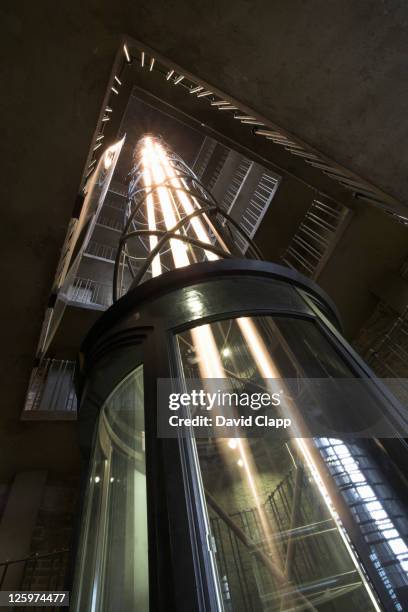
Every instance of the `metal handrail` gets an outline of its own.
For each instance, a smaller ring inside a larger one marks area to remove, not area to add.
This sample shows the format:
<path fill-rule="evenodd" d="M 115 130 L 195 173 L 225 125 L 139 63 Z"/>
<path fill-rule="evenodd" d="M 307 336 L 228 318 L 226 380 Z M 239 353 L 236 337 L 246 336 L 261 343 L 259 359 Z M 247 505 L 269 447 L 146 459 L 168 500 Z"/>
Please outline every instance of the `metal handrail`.
<path fill-rule="evenodd" d="M 314 279 L 317 277 L 333 249 L 350 211 L 345 207 L 341 207 L 330 202 L 325 204 L 319 200 L 314 199 L 281 259 L 288 266 Z"/>
<path fill-rule="evenodd" d="M 24 408 L 24 413 L 41 410 L 41 406 L 44 397 L 44 393 L 47 392 L 47 405 L 45 409 L 53 412 L 57 411 L 74 413 L 77 408 L 76 397 L 74 385 L 75 362 L 68 360 L 45 359 L 38 367 L 34 368 L 31 378 Z"/>
<path fill-rule="evenodd" d="M 70 552 L 70 548 L 64 548 L 62 549 L 53 551 L 46 553 L 34 553 L 20 559 L 15 559 L 7 560 L 0 562 L 0 590 L 1 590 L 5 581 L 9 567 L 12 566 L 23 563 L 25 569 L 28 563 L 34 562 L 34 567 L 38 561 L 43 559 L 50 558 L 58 558 L 63 559 L 64 555 L 68 555 Z M 21 581 L 20 586 L 24 584 L 25 578 L 24 572 Z M 61 578 L 65 578 L 62 575 Z"/>
<path fill-rule="evenodd" d="M 91 240 L 88 244 L 85 250 L 85 255 L 91 256 L 110 261 L 114 261 L 116 256 L 116 248 L 112 246 L 99 243 Z"/>
<path fill-rule="evenodd" d="M 111 289 L 111 283 L 103 283 L 90 279 L 76 277 L 68 292 L 67 298 L 71 301 L 78 303 L 87 304 L 89 305 L 110 306 L 112 302 Z"/>

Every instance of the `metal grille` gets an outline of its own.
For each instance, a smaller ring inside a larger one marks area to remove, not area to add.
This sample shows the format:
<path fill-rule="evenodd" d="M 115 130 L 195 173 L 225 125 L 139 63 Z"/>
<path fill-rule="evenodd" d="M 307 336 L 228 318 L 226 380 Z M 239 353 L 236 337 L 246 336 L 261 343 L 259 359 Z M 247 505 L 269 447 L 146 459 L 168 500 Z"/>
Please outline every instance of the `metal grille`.
<path fill-rule="evenodd" d="M 113 262 L 115 260 L 116 254 L 117 249 L 109 245 L 105 245 L 98 243 L 95 241 L 90 241 L 86 248 L 85 253 L 86 255 Z"/>
<path fill-rule="evenodd" d="M 124 198 L 127 198 L 127 186 L 117 181 L 113 180 L 112 180 L 109 187 L 109 192 L 113 193 L 120 196 Z"/>
<path fill-rule="evenodd" d="M 109 200 L 107 199 L 104 204 L 102 208 L 110 208 L 117 211 L 124 212 L 126 207 L 126 202 L 124 199 L 123 202 L 119 203 L 113 200 Z"/>
<path fill-rule="evenodd" d="M 86 279 L 77 277 L 69 290 L 67 296 L 68 300 L 74 302 L 82 304 L 109 307 L 112 303 L 112 287 L 110 283 L 103 283 L 95 281 L 91 279 Z"/>
<path fill-rule="evenodd" d="M 331 201 L 325 202 L 315 199 L 293 238 L 282 259 L 284 263 L 310 277 L 316 279 L 332 250 L 339 236 L 339 232 L 350 212 L 347 208 Z"/>
<path fill-rule="evenodd" d="M 247 207 L 243 213 L 240 225 L 247 235 L 251 238 L 253 238 L 276 192 L 279 182 L 278 177 L 273 176 L 265 171 L 262 176 Z M 237 243 L 242 253 L 246 253 L 247 245 L 238 237 Z"/>
<path fill-rule="evenodd" d="M 97 225 L 116 231 L 122 231 L 123 227 L 123 223 L 120 221 L 111 217 L 108 215 L 101 213 L 103 214 L 100 214 L 97 221 Z"/>
<path fill-rule="evenodd" d="M 74 384 L 75 362 L 67 360 L 46 359 L 37 367 L 33 370 L 24 408 L 25 413 L 33 411 L 48 412 L 66 412 L 75 413 L 77 409 L 77 404 Z"/>

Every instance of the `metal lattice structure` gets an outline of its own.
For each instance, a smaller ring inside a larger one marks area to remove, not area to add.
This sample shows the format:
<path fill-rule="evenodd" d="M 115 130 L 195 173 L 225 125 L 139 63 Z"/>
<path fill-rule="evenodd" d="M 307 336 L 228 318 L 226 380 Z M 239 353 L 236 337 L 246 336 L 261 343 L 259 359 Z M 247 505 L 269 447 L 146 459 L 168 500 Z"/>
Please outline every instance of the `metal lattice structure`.
<path fill-rule="evenodd" d="M 147 135 L 139 141 L 135 149 L 134 164 L 131 174 L 124 228 L 115 260 L 113 296 L 115 300 L 126 292 L 130 285 L 136 286 L 144 280 L 178 267 L 204 261 L 242 256 L 238 243 L 247 245 L 247 256 L 258 259 L 262 258 L 260 251 L 239 225 L 219 204 L 193 171 L 161 139 Z"/>

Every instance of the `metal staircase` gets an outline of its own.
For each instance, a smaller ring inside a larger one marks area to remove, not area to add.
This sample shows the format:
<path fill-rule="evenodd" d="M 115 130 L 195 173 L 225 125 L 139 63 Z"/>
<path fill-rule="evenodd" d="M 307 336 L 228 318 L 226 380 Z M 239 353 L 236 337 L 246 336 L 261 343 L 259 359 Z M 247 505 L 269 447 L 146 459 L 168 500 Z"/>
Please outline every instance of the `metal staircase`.
<path fill-rule="evenodd" d="M 225 609 L 237 612 L 282 612 L 291 610 L 324 610 L 328 612 L 341 612 L 346 604 L 364 610 L 363 597 L 360 606 L 361 579 L 353 564 L 344 572 L 345 560 L 341 555 L 341 547 L 334 546 L 339 533 L 323 502 L 318 503 L 307 474 L 300 467 L 291 470 L 267 498 L 263 506 L 268 522 L 270 536 L 266 539 L 257 508 L 251 508 L 228 516 L 207 494 L 212 532 L 216 543 L 219 574 Z M 346 594 L 352 595 L 349 600 L 343 599 Z M 279 572 L 284 575 L 284 580 L 280 579 Z M 333 555 L 334 548 L 337 556 Z"/>

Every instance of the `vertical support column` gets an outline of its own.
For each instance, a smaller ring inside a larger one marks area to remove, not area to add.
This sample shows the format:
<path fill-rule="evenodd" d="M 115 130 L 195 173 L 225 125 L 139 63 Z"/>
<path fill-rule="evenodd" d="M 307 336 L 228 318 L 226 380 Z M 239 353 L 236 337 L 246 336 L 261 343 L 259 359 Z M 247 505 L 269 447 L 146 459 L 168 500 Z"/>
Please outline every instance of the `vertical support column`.
<path fill-rule="evenodd" d="M 43 495 L 47 475 L 47 471 L 26 471 L 17 473 L 11 487 L 0 523 L 0 561 L 23 559 L 29 555 L 32 536 Z M 2 587 L 3 590 L 14 590 L 19 588 L 24 570 L 24 563 L 9 565 Z"/>

